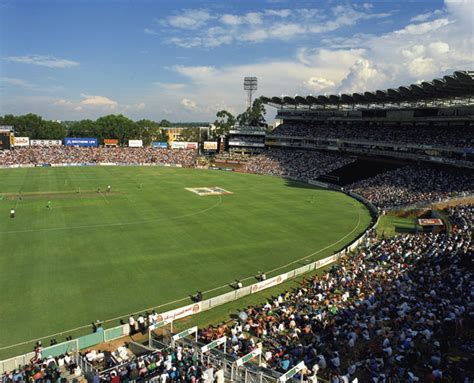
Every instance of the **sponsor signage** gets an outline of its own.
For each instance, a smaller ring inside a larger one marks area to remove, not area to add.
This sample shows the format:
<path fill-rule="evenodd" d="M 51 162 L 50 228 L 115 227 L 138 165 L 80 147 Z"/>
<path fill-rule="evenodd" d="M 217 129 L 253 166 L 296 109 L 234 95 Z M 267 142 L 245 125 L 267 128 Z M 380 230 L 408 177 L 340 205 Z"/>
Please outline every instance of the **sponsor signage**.
<path fill-rule="evenodd" d="M 188 149 L 198 149 L 198 143 L 196 142 L 186 142 L 185 148 Z"/>
<path fill-rule="evenodd" d="M 418 219 L 418 222 L 420 226 L 443 226 L 443 223 L 441 219 Z"/>
<path fill-rule="evenodd" d="M 157 321 L 174 320 L 198 313 L 201 311 L 201 303 L 196 303 L 177 309 L 168 311 L 164 313 L 158 315 Z"/>
<path fill-rule="evenodd" d="M 197 325 L 193 327 L 188 329 L 177 334 L 172 337 L 173 341 L 175 341 L 186 337 L 194 333 L 197 333 L 198 329 Z"/>
<path fill-rule="evenodd" d="M 279 378 L 280 383 L 281 382 L 285 382 L 290 379 L 303 369 L 305 368 L 304 360 L 292 368 L 287 372 Z"/>
<path fill-rule="evenodd" d="M 103 141 L 105 146 L 118 146 L 119 141 L 117 140 L 119 139 L 104 139 Z"/>
<path fill-rule="evenodd" d="M 131 147 L 143 147 L 143 141 L 141 140 L 129 140 L 128 142 L 128 146 Z"/>
<path fill-rule="evenodd" d="M 226 343 L 227 338 L 228 337 L 224 336 L 220 338 L 200 348 L 203 353 L 215 348 L 222 344 Z"/>
<path fill-rule="evenodd" d="M 172 149 L 185 149 L 186 147 L 186 143 L 184 142 L 172 142 Z"/>
<path fill-rule="evenodd" d="M 64 145 L 67 146 L 71 146 L 90 147 L 97 147 L 98 145 L 98 139 L 96 138 L 76 138 L 68 137 L 64 139 Z"/>
<path fill-rule="evenodd" d="M 171 148 L 174 149 L 197 149 L 198 147 L 198 143 L 196 142 L 172 142 Z"/>
<path fill-rule="evenodd" d="M 239 367 L 258 356 L 261 355 L 262 351 L 260 348 L 257 348 L 236 361 L 237 366 Z"/>
<path fill-rule="evenodd" d="M 152 143 L 152 147 L 155 148 L 160 148 L 167 149 L 168 147 L 168 143 L 166 142 L 155 141 L 153 142 Z"/>
<path fill-rule="evenodd" d="M 30 146 L 30 142 L 29 137 L 14 137 L 14 146 L 19 147 L 25 147 Z"/>
<path fill-rule="evenodd" d="M 217 150 L 217 142 L 211 141 L 204 141 L 204 150 Z"/>
<path fill-rule="evenodd" d="M 283 282 L 287 279 L 287 273 L 280 275 L 266 280 L 252 285 L 251 288 L 251 292 L 254 293 L 258 292 L 270 287 L 275 286 Z"/>
<path fill-rule="evenodd" d="M 62 145 L 62 141 L 60 140 L 37 140 L 32 139 L 31 141 L 30 139 L 30 145 L 33 146 L 43 146 L 47 147 L 52 146 L 60 146 Z"/>

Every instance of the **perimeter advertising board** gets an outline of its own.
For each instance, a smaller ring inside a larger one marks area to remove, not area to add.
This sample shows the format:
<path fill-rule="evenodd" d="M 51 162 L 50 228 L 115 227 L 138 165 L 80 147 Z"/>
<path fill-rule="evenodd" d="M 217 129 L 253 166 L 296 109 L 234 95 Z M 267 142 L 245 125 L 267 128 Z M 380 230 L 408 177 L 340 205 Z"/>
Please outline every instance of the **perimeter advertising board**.
<path fill-rule="evenodd" d="M 251 293 L 255 293 L 271 287 L 275 286 L 283 282 L 287 279 L 287 275 L 286 273 L 266 280 L 252 285 Z"/>
<path fill-rule="evenodd" d="M 141 140 L 129 140 L 128 143 L 128 147 L 143 147 L 143 141 Z"/>
<path fill-rule="evenodd" d="M 174 149 L 194 149 L 194 150 L 198 149 L 198 143 L 196 142 L 172 142 L 171 148 Z"/>
<path fill-rule="evenodd" d="M 168 147 L 168 143 L 166 142 L 155 141 L 151 143 L 153 148 L 158 148 L 167 149 Z"/>
<path fill-rule="evenodd" d="M 186 143 L 184 142 L 172 142 L 172 149 L 185 149 L 186 147 Z"/>
<path fill-rule="evenodd" d="M 188 149 L 197 149 L 198 147 L 198 143 L 196 142 L 186 142 L 185 148 Z"/>
<path fill-rule="evenodd" d="M 168 311 L 164 313 L 159 314 L 157 320 L 158 321 L 175 320 L 199 313 L 201 310 L 201 303 L 196 303 L 177 309 Z"/>
<path fill-rule="evenodd" d="M 14 146 L 17 147 L 28 147 L 30 146 L 30 142 L 29 137 L 14 137 Z"/>
<path fill-rule="evenodd" d="M 33 146 L 42 146 L 46 147 L 53 146 L 62 146 L 62 141 L 60 140 L 43 140 L 33 139 L 31 140 L 30 141 L 30 145 Z"/>
<path fill-rule="evenodd" d="M 64 145 L 67 146 L 71 146 L 90 147 L 97 147 L 98 145 L 98 139 L 96 138 L 76 138 L 68 137 L 64 139 Z"/>
<path fill-rule="evenodd" d="M 117 140 L 119 139 L 104 139 L 103 141 L 105 146 L 118 146 L 119 141 Z"/>
<path fill-rule="evenodd" d="M 216 151 L 218 146 L 217 142 L 211 141 L 204 141 L 204 150 L 212 150 Z"/>

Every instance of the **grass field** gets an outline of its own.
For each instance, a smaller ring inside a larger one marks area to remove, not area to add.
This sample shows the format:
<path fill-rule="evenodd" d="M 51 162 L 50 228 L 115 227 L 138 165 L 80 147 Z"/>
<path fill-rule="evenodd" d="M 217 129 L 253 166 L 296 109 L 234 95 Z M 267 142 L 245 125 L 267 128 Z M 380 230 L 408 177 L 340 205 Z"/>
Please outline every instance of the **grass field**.
<path fill-rule="evenodd" d="M 214 292 L 205 294 L 204 298 L 230 290 L 227 283 L 248 277 L 247 283 L 253 282 L 252 277 L 259 271 L 266 271 L 269 276 L 300 266 L 300 260 L 315 260 L 332 254 L 363 232 L 371 220 L 369 214 L 363 205 L 341 193 L 318 189 L 278 178 L 227 172 L 157 167 L 83 167 L 79 168 L 41 168 L 0 170 L 0 357 L 11 350 L 8 346 L 86 325 L 96 319 L 125 318 L 131 313 L 175 301 L 174 306 L 190 303 L 188 296 L 198 290 Z M 219 196 L 198 196 L 184 188 L 219 186 L 234 194 Z M 17 215 L 15 219 L 8 218 L 11 207 L 16 207 Z M 110 183 L 113 192 L 104 192 Z M 51 200 L 51 209 L 45 206 Z"/>

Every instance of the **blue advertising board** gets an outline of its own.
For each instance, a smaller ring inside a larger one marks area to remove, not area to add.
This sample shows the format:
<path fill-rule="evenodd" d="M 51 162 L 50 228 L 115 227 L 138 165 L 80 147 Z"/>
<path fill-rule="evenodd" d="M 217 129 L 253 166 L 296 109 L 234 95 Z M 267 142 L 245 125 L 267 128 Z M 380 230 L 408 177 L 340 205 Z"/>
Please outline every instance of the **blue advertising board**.
<path fill-rule="evenodd" d="M 66 137 L 64 140 L 64 145 L 67 146 L 72 146 L 91 147 L 97 147 L 98 145 L 98 139 L 96 138 L 78 138 Z"/>
<path fill-rule="evenodd" d="M 156 141 L 152 142 L 152 147 L 155 148 L 166 148 L 164 149 L 168 148 L 168 143 L 166 142 L 161 142 Z"/>

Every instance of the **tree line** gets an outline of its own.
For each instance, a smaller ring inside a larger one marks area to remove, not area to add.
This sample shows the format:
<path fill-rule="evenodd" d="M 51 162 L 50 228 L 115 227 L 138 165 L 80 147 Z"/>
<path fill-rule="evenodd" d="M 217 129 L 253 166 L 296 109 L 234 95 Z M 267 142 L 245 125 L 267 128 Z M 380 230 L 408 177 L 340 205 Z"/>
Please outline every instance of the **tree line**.
<path fill-rule="evenodd" d="M 201 123 L 179 123 L 175 124 L 165 120 L 158 122 L 145 119 L 134 121 L 122 115 L 109 115 L 101 117 L 96 120 L 87 119 L 78 121 L 66 121 L 60 122 L 44 119 L 40 116 L 31 113 L 26 115 L 16 116 L 9 114 L 0 117 L 0 125 L 9 125 L 14 127 L 15 135 L 28 137 L 31 139 L 51 139 L 61 140 L 67 137 L 94 137 L 100 140 L 107 139 L 118 139 L 120 145 L 127 144 L 129 139 L 142 139 L 145 145 L 149 145 L 153 141 L 167 141 L 168 137 L 164 128 L 175 126 L 195 126 Z"/>
<path fill-rule="evenodd" d="M 78 121 L 68 121 L 60 122 L 44 119 L 40 116 L 31 113 L 26 115 L 16 116 L 9 114 L 0 117 L 0 125 L 10 125 L 14 127 L 16 136 L 38 139 L 62 140 L 66 137 L 94 137 L 100 140 L 107 139 L 118 139 L 120 145 L 126 145 L 130 139 L 141 139 L 145 145 L 149 145 L 152 141 L 168 141 L 168 136 L 164 128 L 171 127 L 186 127 L 181 132 L 180 141 L 198 141 L 200 132 L 196 127 L 209 125 L 206 123 L 193 122 L 189 123 L 175 123 L 165 120 L 158 122 L 146 119 L 134 121 L 122 115 L 107 115 L 94 120 L 87 119 Z M 201 139 L 214 139 L 221 135 L 226 135 L 234 124 L 257 126 L 264 124 L 265 108 L 260 99 L 256 99 L 251 107 L 236 117 L 226 110 L 219 111 L 216 115 L 217 119 L 214 121 L 215 129 L 209 132 L 209 136 L 201 137 Z"/>

